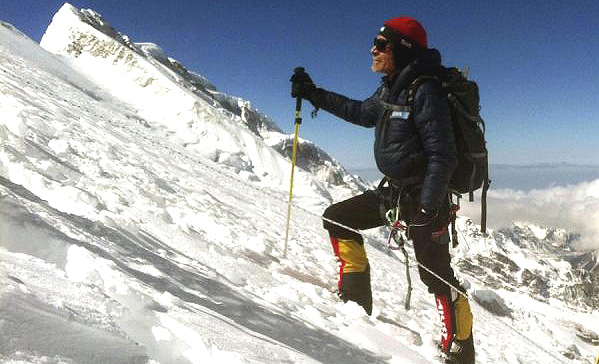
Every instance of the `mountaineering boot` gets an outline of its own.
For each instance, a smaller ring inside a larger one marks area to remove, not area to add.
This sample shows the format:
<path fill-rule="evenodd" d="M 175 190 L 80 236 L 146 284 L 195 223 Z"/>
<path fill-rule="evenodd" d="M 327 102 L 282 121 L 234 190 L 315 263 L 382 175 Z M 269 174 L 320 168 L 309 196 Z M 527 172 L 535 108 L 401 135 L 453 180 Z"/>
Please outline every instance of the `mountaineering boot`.
<path fill-rule="evenodd" d="M 340 264 L 339 273 L 338 296 L 345 302 L 352 301 L 362 306 L 368 315 L 372 315 L 372 295 L 370 281 L 370 270 L 363 244 L 352 239 L 342 239 L 330 237 L 334 252 Z"/>
<path fill-rule="evenodd" d="M 441 320 L 441 328 L 442 332 L 440 344 L 440 350 L 448 356 L 447 363 L 458 364 L 474 364 L 474 359 L 475 355 L 472 332 L 472 315 L 468 301 L 465 296 L 452 289 L 451 295 L 435 295 L 436 304 Z"/>
<path fill-rule="evenodd" d="M 466 340 L 462 340 L 454 339 L 452 346 L 449 353 L 447 355 L 446 364 L 475 364 L 475 353 L 474 348 L 473 337 L 472 332 Z"/>

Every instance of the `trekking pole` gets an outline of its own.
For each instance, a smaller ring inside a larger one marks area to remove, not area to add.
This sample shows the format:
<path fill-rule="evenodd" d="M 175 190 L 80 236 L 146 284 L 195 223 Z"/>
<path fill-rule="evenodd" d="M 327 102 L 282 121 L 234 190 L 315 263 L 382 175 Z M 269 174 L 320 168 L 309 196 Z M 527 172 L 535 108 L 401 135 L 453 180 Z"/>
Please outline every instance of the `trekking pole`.
<path fill-rule="evenodd" d="M 301 115 L 301 111 L 302 101 L 300 97 L 296 97 L 295 122 L 295 134 L 293 143 L 292 160 L 292 165 L 290 181 L 290 187 L 288 207 L 286 229 L 284 251 L 283 255 L 285 258 L 287 254 L 291 212 L 293 193 L 294 176 L 294 172 L 296 163 L 297 153 L 297 149 L 299 133 L 299 127 L 302 121 Z M 297 67 L 294 71 L 295 74 L 299 74 L 304 72 L 304 67 Z"/>

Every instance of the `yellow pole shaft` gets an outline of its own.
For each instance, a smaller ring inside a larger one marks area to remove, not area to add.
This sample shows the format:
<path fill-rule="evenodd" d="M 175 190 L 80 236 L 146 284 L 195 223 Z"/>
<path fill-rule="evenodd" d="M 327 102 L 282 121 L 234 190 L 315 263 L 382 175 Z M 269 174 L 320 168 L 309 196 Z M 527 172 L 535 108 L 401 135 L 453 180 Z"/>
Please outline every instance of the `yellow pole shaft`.
<path fill-rule="evenodd" d="M 299 127 L 300 123 L 296 121 L 295 126 L 295 135 L 293 143 L 292 158 L 292 165 L 290 181 L 290 187 L 288 208 L 287 217 L 286 229 L 285 240 L 284 252 L 283 256 L 286 257 L 288 248 L 288 242 L 290 223 L 292 203 L 293 193 L 294 177 L 294 173 L 297 157 L 297 151 L 299 132 Z M 296 120 L 301 119 L 299 115 L 299 111 L 296 111 Z"/>

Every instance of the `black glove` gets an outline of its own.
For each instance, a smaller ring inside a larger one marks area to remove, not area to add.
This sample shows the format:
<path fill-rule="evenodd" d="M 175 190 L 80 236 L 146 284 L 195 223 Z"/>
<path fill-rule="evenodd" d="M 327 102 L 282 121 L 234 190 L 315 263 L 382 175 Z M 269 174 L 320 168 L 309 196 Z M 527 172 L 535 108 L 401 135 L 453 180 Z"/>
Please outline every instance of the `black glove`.
<path fill-rule="evenodd" d="M 292 75 L 290 80 L 292 83 L 291 96 L 294 98 L 301 97 L 299 98 L 310 100 L 312 96 L 316 90 L 316 87 L 313 82 L 309 75 L 302 69 L 296 69 L 296 72 Z"/>
<path fill-rule="evenodd" d="M 412 240 L 416 244 L 420 242 L 424 242 L 431 241 L 433 229 L 432 224 L 433 220 L 436 218 L 437 214 L 436 212 L 431 210 L 421 209 L 415 215 L 411 222 L 408 226 L 408 238 Z"/>

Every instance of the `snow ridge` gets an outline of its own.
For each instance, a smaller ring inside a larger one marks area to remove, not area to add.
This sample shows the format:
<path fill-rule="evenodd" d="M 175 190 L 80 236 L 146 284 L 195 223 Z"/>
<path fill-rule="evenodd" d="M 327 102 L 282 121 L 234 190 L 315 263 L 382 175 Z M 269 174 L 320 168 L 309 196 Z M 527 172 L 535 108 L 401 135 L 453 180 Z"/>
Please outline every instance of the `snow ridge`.
<path fill-rule="evenodd" d="M 135 44 L 127 37 L 114 30 L 100 15 L 90 10 L 78 10 L 66 3 L 54 17 L 41 42 L 42 47 L 54 53 L 77 59 L 73 66 L 113 93 L 115 97 L 138 109 L 136 113 L 144 120 L 155 121 L 175 131 L 186 147 L 214 160 L 227 164 L 240 171 L 249 172 L 252 179 L 261 179 L 265 173 L 276 179 L 284 181 L 288 172 L 287 167 L 283 173 L 269 168 L 273 160 L 264 163 L 254 149 L 265 151 L 263 139 L 271 140 L 270 144 L 277 153 L 285 154 L 280 145 L 271 141 L 288 139 L 270 119 L 254 109 L 248 101 L 221 93 L 203 77 L 188 70 L 177 61 L 165 55 L 158 45 L 147 43 Z M 312 167 L 311 172 L 322 171 L 321 183 L 332 184 L 347 192 L 363 191 L 369 184 L 350 174 L 335 161 L 330 159 L 325 165 L 317 158 L 305 167 Z M 256 136 L 238 136 L 239 128 L 232 129 L 222 123 L 224 119 L 233 125 L 243 124 Z M 133 81 L 117 88 L 113 85 L 124 78 Z M 256 139 L 257 146 L 247 144 L 256 144 L 249 137 Z M 316 187 L 320 191 L 325 191 L 323 187 Z M 323 154 L 327 154 L 314 145 Z"/>

